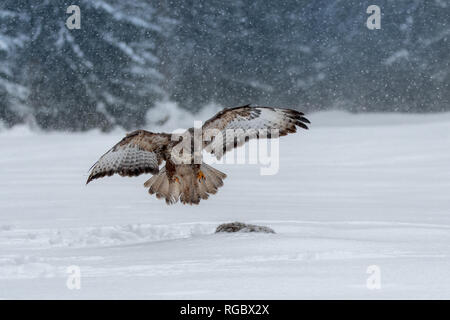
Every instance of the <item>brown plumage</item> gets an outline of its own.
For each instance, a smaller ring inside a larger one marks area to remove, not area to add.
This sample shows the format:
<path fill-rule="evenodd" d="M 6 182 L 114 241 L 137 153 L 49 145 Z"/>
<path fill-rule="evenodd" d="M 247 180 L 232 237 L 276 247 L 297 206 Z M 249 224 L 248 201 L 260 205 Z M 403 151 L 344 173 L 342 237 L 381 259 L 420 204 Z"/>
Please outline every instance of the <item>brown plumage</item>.
<path fill-rule="evenodd" d="M 201 155 L 201 150 L 194 150 L 193 127 L 185 132 L 187 139 L 165 133 L 155 133 L 143 130 L 138 130 L 129 134 L 109 150 L 91 167 L 89 176 L 86 183 L 98 178 L 112 175 L 116 173 L 122 176 L 137 176 L 144 173 L 154 174 L 144 185 L 148 190 L 150 194 L 155 194 L 157 198 L 164 198 L 167 204 L 173 204 L 179 200 L 184 204 L 198 204 L 201 199 L 207 199 L 210 194 L 215 194 L 222 185 L 227 175 L 201 161 L 196 161 L 195 153 L 186 150 L 193 150 Z M 310 123 L 301 112 L 295 110 L 269 107 L 251 107 L 248 105 L 240 107 L 224 109 L 203 124 L 201 132 L 203 137 L 200 148 L 209 152 L 219 159 L 228 151 L 242 145 L 251 138 L 274 138 L 296 132 L 296 126 L 308 129 L 306 124 Z M 159 168 L 164 160 L 166 165 L 160 170 Z"/>

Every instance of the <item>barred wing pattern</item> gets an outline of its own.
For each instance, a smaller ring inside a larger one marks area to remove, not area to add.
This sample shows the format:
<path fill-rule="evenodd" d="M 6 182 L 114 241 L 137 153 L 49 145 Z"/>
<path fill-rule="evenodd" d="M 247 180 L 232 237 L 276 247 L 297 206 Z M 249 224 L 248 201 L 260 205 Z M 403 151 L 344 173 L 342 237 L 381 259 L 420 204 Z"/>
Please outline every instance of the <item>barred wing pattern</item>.
<path fill-rule="evenodd" d="M 270 107 L 250 107 L 250 105 L 240 107 L 228 108 L 223 110 L 207 121 L 205 123 L 202 128 L 203 133 L 206 138 L 202 145 L 204 149 L 219 159 L 228 151 L 234 148 L 241 146 L 250 139 L 255 138 L 271 138 L 271 130 L 278 130 L 278 136 L 283 136 L 291 133 L 295 133 L 297 126 L 304 129 L 308 129 L 309 120 L 305 118 L 303 113 L 295 110 Z M 266 132 L 267 136 L 261 136 L 261 132 Z M 218 137 L 221 133 L 221 138 Z"/>
<path fill-rule="evenodd" d="M 122 176 L 137 176 L 144 173 L 158 174 L 159 170 L 159 166 L 163 160 L 163 151 L 167 146 L 170 141 L 170 135 L 163 133 L 154 133 L 143 130 L 138 130 L 129 134 L 107 152 L 91 167 L 89 176 L 86 184 L 95 179 L 112 175 L 116 173 Z"/>

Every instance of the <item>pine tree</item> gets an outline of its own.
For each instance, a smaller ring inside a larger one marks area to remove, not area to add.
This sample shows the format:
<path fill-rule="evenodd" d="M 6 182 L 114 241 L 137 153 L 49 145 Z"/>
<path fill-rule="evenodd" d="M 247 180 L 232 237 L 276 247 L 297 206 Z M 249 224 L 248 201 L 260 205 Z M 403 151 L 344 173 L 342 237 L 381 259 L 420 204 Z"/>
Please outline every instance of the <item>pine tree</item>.
<path fill-rule="evenodd" d="M 9 6 L 11 10 L 26 16 L 29 24 L 22 26 L 28 39 L 19 51 L 20 81 L 29 91 L 26 103 L 31 109 L 36 122 L 40 127 L 52 129 L 84 130 L 97 127 L 108 129 L 115 125 L 131 128 L 143 125 L 145 112 L 164 94 L 160 86 L 163 76 L 158 71 L 159 60 L 154 53 L 162 35 L 162 28 L 158 23 L 161 17 L 155 16 L 155 9 L 145 1 L 60 1 L 56 2 L 35 0 L 17 2 Z M 68 6 L 74 4 L 79 5 L 81 13 L 81 28 L 69 30 L 65 24 L 66 20 L 69 16 L 66 12 Z"/>
<path fill-rule="evenodd" d="M 17 62 L 18 52 L 24 45 L 29 37 L 21 30 L 21 26 L 27 23 L 27 17 L 14 9 L 16 9 L 11 0 L 6 0 L 0 4 L 0 118 L 8 127 L 24 121 L 27 117 L 29 110 L 25 104 L 25 101 L 28 95 L 28 90 L 20 84 L 17 74 L 19 67 Z"/>

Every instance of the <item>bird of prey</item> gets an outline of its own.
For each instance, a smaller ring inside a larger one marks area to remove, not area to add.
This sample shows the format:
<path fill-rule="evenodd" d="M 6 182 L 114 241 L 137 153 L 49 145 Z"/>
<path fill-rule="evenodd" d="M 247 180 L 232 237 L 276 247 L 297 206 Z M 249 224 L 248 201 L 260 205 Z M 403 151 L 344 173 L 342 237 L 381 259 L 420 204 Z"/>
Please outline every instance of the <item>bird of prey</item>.
<path fill-rule="evenodd" d="M 224 109 L 205 122 L 199 130 L 192 128 L 188 129 L 184 134 L 175 136 L 167 133 L 155 133 L 143 130 L 138 130 L 128 134 L 101 157 L 91 168 L 86 184 L 95 179 L 116 174 L 123 176 L 136 176 L 146 173 L 154 174 L 144 185 L 151 194 L 155 194 L 158 199 L 164 198 L 167 204 L 173 204 L 179 200 L 184 204 L 199 204 L 201 199 L 207 199 L 210 194 L 215 194 L 227 175 L 203 162 L 201 158 L 201 151 L 205 150 L 220 159 L 225 152 L 242 145 L 251 138 L 274 138 L 296 132 L 296 127 L 308 129 L 309 120 L 305 118 L 303 113 L 295 110 L 271 107 L 265 107 L 245 105 L 238 107 Z M 195 147 L 196 131 L 199 131 L 202 138 L 199 147 Z M 159 169 L 164 160 L 166 165 Z M 192 147 L 200 152 L 192 152 Z"/>

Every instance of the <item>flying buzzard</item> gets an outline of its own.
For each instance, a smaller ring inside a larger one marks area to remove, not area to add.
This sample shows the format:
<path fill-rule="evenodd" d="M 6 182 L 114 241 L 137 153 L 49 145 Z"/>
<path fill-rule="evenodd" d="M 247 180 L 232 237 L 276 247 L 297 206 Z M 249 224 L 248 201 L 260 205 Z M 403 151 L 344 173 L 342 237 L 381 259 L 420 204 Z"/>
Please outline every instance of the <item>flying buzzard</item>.
<path fill-rule="evenodd" d="M 155 194 L 157 198 L 165 198 L 167 204 L 173 204 L 179 200 L 184 204 L 198 204 L 201 199 L 207 199 L 210 194 L 215 194 L 227 175 L 201 161 L 201 153 L 203 149 L 220 159 L 225 152 L 242 145 L 251 138 L 274 138 L 296 132 L 296 126 L 307 129 L 306 123 L 310 123 L 301 112 L 289 109 L 266 107 L 251 107 L 247 105 L 239 107 L 224 109 L 205 122 L 201 129 L 190 128 L 181 136 L 165 133 L 155 133 L 143 130 L 138 130 L 130 133 L 108 151 L 92 166 L 86 184 L 95 179 L 117 173 L 121 176 L 137 176 L 144 173 L 150 173 L 154 175 L 143 185 L 148 188 L 150 194 Z M 196 152 L 184 151 L 196 149 L 195 142 L 196 130 L 203 137 Z M 165 165 L 160 171 L 159 167 L 164 160 Z"/>

